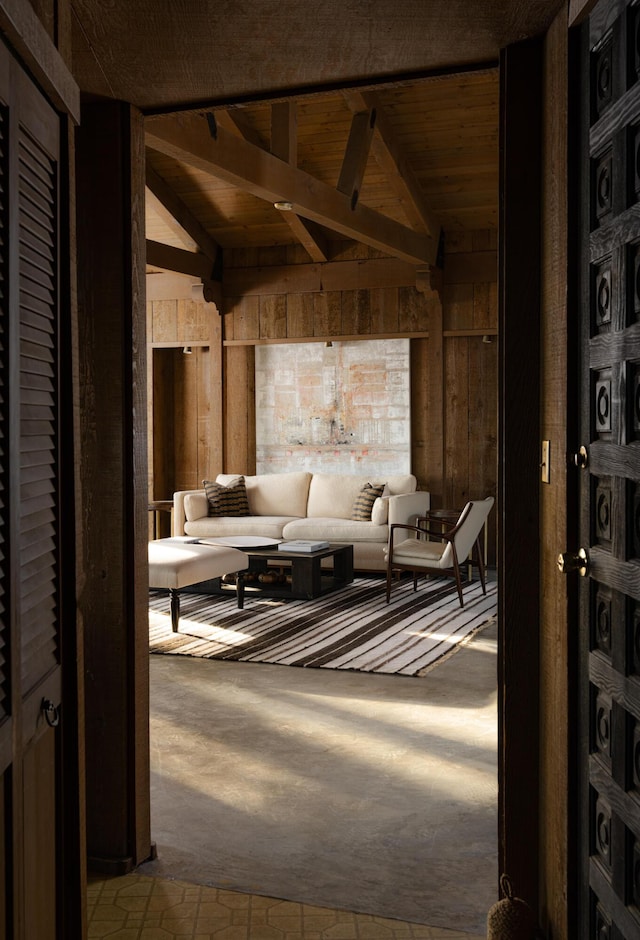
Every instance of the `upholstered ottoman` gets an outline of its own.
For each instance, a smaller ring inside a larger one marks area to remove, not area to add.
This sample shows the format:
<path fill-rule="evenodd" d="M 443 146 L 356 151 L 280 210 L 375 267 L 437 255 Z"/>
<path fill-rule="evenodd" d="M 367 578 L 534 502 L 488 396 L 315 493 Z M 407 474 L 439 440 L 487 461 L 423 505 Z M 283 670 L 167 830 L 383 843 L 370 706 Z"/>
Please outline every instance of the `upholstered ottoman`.
<path fill-rule="evenodd" d="M 169 590 L 171 607 L 171 622 L 173 632 L 177 632 L 180 613 L 180 589 L 199 582 L 220 577 L 230 573 L 241 572 L 248 567 L 248 558 L 241 550 L 221 545 L 206 545 L 195 543 L 192 537 L 175 537 L 150 541 L 148 545 L 149 577 L 149 587 Z M 243 577 L 239 575 L 236 582 L 237 601 L 239 609 L 243 607 L 244 586 Z"/>

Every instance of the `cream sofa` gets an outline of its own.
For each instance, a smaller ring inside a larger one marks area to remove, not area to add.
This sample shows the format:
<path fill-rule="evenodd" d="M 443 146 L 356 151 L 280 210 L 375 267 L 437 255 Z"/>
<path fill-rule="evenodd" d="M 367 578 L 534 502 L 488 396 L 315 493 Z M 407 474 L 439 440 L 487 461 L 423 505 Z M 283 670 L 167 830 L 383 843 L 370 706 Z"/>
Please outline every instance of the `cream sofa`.
<path fill-rule="evenodd" d="M 331 542 L 352 543 L 354 547 L 354 568 L 363 571 L 385 571 L 384 549 L 387 543 L 390 523 L 412 523 L 429 509 L 429 493 L 417 490 L 417 480 L 412 474 L 394 475 L 383 478 L 378 475 L 313 473 L 305 471 L 291 472 L 244 476 L 250 514 L 239 516 L 211 516 L 205 490 L 178 491 L 174 495 L 173 536 L 187 535 L 193 537 L 218 537 L 242 535 L 262 536 L 278 539 L 322 539 Z M 360 491 L 367 484 L 386 484 L 384 494 L 373 505 L 371 521 L 354 521 L 351 517 L 355 501 Z M 226 486 L 238 478 L 239 474 L 220 474 L 215 481 Z"/>

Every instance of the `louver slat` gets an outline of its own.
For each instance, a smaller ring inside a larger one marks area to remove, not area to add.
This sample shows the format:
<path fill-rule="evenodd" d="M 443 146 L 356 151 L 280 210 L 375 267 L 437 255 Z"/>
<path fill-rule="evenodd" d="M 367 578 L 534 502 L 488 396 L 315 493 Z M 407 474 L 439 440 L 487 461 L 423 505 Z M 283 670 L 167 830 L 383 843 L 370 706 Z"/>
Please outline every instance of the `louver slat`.
<path fill-rule="evenodd" d="M 55 551 L 58 516 L 57 496 L 55 485 L 57 413 L 56 338 L 56 248 L 55 227 L 56 195 L 54 167 L 48 157 L 25 133 L 20 138 L 19 203 L 20 233 L 20 294 L 21 316 L 20 352 L 21 417 L 20 426 L 21 479 L 25 481 L 20 494 L 20 597 L 23 633 L 21 655 L 23 689 L 28 692 L 58 661 L 57 584 L 57 557 Z"/>

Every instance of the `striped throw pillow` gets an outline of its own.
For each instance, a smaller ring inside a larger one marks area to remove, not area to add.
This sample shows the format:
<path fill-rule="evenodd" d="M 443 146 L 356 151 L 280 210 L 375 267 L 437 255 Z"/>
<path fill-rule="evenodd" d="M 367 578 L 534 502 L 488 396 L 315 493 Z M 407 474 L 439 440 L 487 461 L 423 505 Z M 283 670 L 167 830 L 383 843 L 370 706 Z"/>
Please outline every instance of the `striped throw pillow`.
<path fill-rule="evenodd" d="M 360 491 L 354 503 L 351 518 L 354 521 L 371 521 L 371 514 L 374 503 L 377 498 L 381 496 L 384 490 L 385 484 L 373 484 L 367 483 Z"/>
<path fill-rule="evenodd" d="M 246 516 L 250 514 L 244 476 L 240 476 L 228 486 L 215 482 L 203 480 L 203 484 L 208 500 L 208 516 Z"/>

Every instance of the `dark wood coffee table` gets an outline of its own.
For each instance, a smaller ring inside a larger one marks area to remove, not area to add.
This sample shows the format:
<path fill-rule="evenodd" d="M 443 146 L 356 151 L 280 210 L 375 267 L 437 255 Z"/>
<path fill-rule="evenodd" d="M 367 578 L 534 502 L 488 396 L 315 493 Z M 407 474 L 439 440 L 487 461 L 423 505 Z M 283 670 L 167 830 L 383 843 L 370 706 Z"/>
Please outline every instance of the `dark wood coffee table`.
<path fill-rule="evenodd" d="M 203 544 L 220 543 L 238 548 L 248 557 L 249 569 L 240 573 L 241 583 L 237 586 L 238 606 L 242 607 L 245 592 L 257 593 L 280 598 L 312 599 L 341 587 L 353 581 L 353 548 L 351 544 L 333 543 L 327 548 L 313 552 L 288 551 L 278 547 L 278 541 L 264 538 L 253 539 L 248 536 L 200 539 Z M 236 592 L 236 581 L 228 582 L 222 578 L 215 578 L 185 590 L 220 593 Z M 260 575 L 264 575 L 277 569 L 285 573 L 285 579 L 272 582 L 258 580 Z M 322 564 L 327 558 L 332 560 L 332 567 Z"/>
<path fill-rule="evenodd" d="M 341 587 L 353 581 L 353 548 L 351 544 L 333 543 L 327 548 L 312 552 L 289 551 L 276 547 L 244 550 L 249 559 L 249 569 L 244 573 L 245 589 L 258 589 L 274 596 L 289 596 L 300 599 L 312 599 Z M 248 576 L 267 572 L 271 568 L 277 568 L 281 562 L 286 562 L 286 568 L 291 576 L 291 584 L 277 583 L 273 584 L 247 583 Z M 324 559 L 332 559 L 332 568 L 321 566 Z"/>

